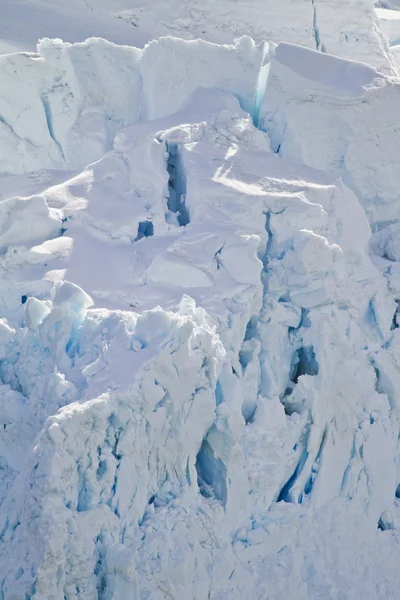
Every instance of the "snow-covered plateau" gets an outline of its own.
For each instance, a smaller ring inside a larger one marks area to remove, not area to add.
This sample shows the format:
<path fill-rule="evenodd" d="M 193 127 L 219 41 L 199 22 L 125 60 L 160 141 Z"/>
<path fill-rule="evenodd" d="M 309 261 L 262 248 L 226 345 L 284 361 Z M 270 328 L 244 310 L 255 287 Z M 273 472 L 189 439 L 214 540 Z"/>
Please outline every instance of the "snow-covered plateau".
<path fill-rule="evenodd" d="M 400 55 L 400 0 L 382 0 L 376 8 L 371 0 L 153 0 L 0 0 L 0 221 L 0 600 L 399 600 L 400 594 Z"/>

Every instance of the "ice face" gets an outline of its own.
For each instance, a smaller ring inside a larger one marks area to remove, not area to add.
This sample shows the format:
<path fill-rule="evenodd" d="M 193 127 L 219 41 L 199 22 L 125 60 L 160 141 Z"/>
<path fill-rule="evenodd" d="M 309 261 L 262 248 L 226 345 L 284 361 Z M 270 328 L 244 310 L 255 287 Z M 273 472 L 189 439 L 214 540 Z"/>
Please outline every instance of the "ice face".
<path fill-rule="evenodd" d="M 371 67 L 293 45 L 258 45 L 245 36 L 229 46 L 164 38 L 140 50 L 95 39 L 72 45 L 54 39 L 40 42 L 39 56 L 11 55 L 0 58 L 5 81 L 12 81 L 13 68 L 25 75 L 4 90 L 1 132 L 6 143 L 1 160 L 4 183 L 0 205 L 1 272 L 0 360 L 0 598 L 65 599 L 243 599 L 396 598 L 399 584 L 397 528 L 398 518 L 399 358 L 396 224 L 384 225 L 397 219 L 398 135 L 395 127 L 399 82 Z M 323 6 L 317 5 L 318 37 L 322 51 Z"/>

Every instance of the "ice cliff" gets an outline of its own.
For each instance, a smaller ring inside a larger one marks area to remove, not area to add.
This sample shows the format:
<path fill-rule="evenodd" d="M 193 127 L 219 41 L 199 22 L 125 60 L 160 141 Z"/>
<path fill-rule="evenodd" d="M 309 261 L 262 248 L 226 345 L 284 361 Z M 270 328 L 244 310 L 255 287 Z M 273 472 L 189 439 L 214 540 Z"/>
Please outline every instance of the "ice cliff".
<path fill-rule="evenodd" d="M 400 86 L 386 42 L 379 46 L 381 68 L 292 44 L 256 43 L 247 36 L 226 45 L 164 37 L 139 49 L 95 39 L 76 44 L 44 39 L 34 54 L 0 55 L 0 281 L 0 600 L 245 600 L 397 599 L 399 587 L 400 471 L 399 467 L 400 351 L 399 191 L 400 187 Z"/>

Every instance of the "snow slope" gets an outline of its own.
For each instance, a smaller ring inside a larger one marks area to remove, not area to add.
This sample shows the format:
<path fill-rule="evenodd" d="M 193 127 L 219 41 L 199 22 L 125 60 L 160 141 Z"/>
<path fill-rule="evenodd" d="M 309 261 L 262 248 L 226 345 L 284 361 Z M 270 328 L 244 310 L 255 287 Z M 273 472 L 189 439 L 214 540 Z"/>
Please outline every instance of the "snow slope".
<path fill-rule="evenodd" d="M 37 54 L 11 54 L 0 57 L 0 280 L 0 598 L 4 600 L 162 600 L 397 599 L 399 586 L 399 505 L 400 299 L 398 191 L 400 131 L 397 127 L 400 84 L 392 68 L 370 3 L 346 3 L 334 29 L 330 3 L 317 3 L 319 49 L 263 41 L 263 20 L 252 13 L 253 3 L 229 5 L 221 1 L 212 14 L 219 24 L 221 12 L 232 16 L 227 35 L 230 39 L 234 17 L 244 13 L 259 30 L 242 23 L 258 42 L 246 36 L 226 45 L 164 36 L 141 49 L 94 38 L 76 44 L 46 39 L 39 42 Z M 359 56 L 373 65 L 349 61 L 321 51 L 354 16 L 364 35 Z M 144 19 L 177 18 L 165 3 L 153 3 L 140 12 Z M 46 15 L 60 4 L 26 2 L 26 8 Z M 77 14 L 93 13 L 95 27 L 100 14 L 93 2 Z M 194 38 L 198 33 L 191 20 L 179 26 Z M 287 26 L 288 9 L 282 4 L 274 13 L 278 28 L 281 8 Z M 293 14 L 294 32 L 302 27 Z"/>

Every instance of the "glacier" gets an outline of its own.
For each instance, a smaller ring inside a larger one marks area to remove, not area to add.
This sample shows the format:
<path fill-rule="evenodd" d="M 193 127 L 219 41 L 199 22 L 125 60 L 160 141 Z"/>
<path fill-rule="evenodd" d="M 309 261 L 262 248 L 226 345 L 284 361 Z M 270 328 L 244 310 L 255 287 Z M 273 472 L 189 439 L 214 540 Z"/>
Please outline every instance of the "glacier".
<path fill-rule="evenodd" d="M 26 15 L 35 36 L 35 14 L 46 15 L 50 36 L 56 24 L 47 13 L 65 14 L 64 31 L 87 11 L 75 33 L 89 39 L 42 38 L 33 53 L 28 38 L 12 27 L 0 36 L 20 52 L 0 55 L 0 440 L 0 600 L 240 600 L 397 599 L 399 587 L 400 435 L 400 223 L 398 203 L 400 184 L 399 81 L 396 58 L 396 0 L 375 9 L 370 2 L 291 2 L 261 9 L 258 0 L 246 4 L 217 2 L 213 10 L 205 3 L 152 2 L 150 6 L 105 1 L 101 4 L 26 3 Z M 90 36 L 90 17 L 98 29 L 113 41 Z M 138 29 L 138 45 L 130 44 L 129 31 Z"/>

